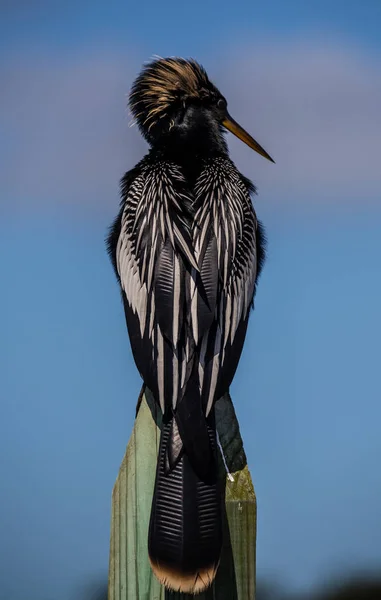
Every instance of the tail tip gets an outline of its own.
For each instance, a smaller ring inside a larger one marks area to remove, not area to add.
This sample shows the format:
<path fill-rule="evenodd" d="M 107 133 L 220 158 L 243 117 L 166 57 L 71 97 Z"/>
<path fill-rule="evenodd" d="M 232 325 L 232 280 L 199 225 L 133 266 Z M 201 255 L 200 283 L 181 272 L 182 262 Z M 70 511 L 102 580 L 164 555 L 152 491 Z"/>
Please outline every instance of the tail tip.
<path fill-rule="evenodd" d="M 197 570 L 190 572 L 183 572 L 177 567 L 165 564 L 165 563 L 156 561 L 149 557 L 152 570 L 156 577 L 163 586 L 169 590 L 176 592 L 186 593 L 194 595 L 199 594 L 203 592 L 212 585 L 216 575 L 218 564 L 214 564 L 208 567 L 203 567 Z"/>

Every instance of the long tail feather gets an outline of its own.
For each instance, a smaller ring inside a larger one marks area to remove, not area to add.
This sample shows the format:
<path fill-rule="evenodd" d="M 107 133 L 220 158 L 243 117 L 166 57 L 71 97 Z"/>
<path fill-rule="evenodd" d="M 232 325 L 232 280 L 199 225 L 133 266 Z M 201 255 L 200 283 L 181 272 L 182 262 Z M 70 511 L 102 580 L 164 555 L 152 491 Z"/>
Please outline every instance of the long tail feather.
<path fill-rule="evenodd" d="M 158 580 L 169 589 L 193 594 L 201 592 L 212 584 L 220 559 L 222 541 L 222 499 L 216 466 L 213 475 L 205 482 L 197 476 L 185 451 L 177 453 L 177 460 L 172 470 L 168 470 L 168 447 L 171 443 L 171 437 L 178 429 L 170 422 L 163 424 L 154 493 L 151 514 L 148 546 L 151 565 Z M 216 455 L 216 433 L 213 425 L 208 425 L 208 433 L 213 454 Z"/>

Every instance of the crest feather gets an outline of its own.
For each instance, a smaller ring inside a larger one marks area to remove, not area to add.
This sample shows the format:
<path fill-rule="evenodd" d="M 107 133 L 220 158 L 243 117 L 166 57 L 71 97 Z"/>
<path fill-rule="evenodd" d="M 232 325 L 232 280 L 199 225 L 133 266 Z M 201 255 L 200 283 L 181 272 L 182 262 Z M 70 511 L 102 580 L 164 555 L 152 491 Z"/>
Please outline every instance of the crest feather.
<path fill-rule="evenodd" d="M 162 119 L 169 116 L 169 112 L 188 99 L 202 99 L 209 95 L 215 89 L 203 67 L 193 59 L 173 58 L 160 58 L 146 65 L 135 81 L 129 97 L 129 103 L 130 109 L 144 136 Z"/>

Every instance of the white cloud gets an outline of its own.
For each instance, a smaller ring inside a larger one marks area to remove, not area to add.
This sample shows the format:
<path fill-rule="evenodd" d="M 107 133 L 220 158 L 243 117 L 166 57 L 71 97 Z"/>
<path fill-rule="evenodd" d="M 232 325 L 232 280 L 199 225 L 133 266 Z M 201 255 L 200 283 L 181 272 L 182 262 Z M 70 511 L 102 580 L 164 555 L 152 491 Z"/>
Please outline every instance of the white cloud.
<path fill-rule="evenodd" d="M 295 44 L 260 45 L 236 49 L 224 63 L 203 60 L 210 74 L 227 97 L 232 114 L 276 158 L 275 166 L 256 156 L 239 142 L 229 138 L 233 157 L 239 167 L 259 185 L 261 196 L 271 200 L 302 200 L 305 204 L 328 201 L 367 200 L 374 201 L 381 197 L 381 61 L 348 47 L 328 45 L 322 39 Z M 1 201 L 24 209 L 30 206 L 63 203 L 103 207 L 110 203 L 114 212 L 118 181 L 124 170 L 130 168 L 143 154 L 146 147 L 135 128 L 129 129 L 125 95 L 138 67 L 135 60 L 123 62 L 118 54 L 111 53 L 102 57 L 87 55 L 40 61 L 26 58 L 1 70 L 1 110 L 3 143 L 0 152 Z"/>

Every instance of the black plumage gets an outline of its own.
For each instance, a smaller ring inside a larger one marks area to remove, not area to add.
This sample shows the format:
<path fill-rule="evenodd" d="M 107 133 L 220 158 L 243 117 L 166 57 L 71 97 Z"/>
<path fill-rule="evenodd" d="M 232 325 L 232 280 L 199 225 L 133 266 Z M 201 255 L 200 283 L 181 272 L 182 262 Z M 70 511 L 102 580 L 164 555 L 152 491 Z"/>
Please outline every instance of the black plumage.
<path fill-rule="evenodd" d="M 227 128 L 257 151 L 271 160 L 267 154 L 228 114 L 226 101 L 209 79 L 203 68 L 194 61 L 174 59 L 158 59 L 145 67 L 135 82 L 130 95 L 130 107 L 142 133 L 150 144 L 148 155 L 123 177 L 121 185 L 121 209 L 108 237 L 108 248 L 121 289 L 133 355 L 140 374 L 162 409 L 164 417 L 148 543 L 153 571 L 168 588 L 191 592 L 202 591 L 213 579 L 218 565 L 222 543 L 221 522 L 221 499 L 216 464 L 216 436 L 213 405 L 228 390 L 240 358 L 257 281 L 264 259 L 264 234 L 250 200 L 255 187 L 237 169 L 229 157 L 223 130 Z"/>

